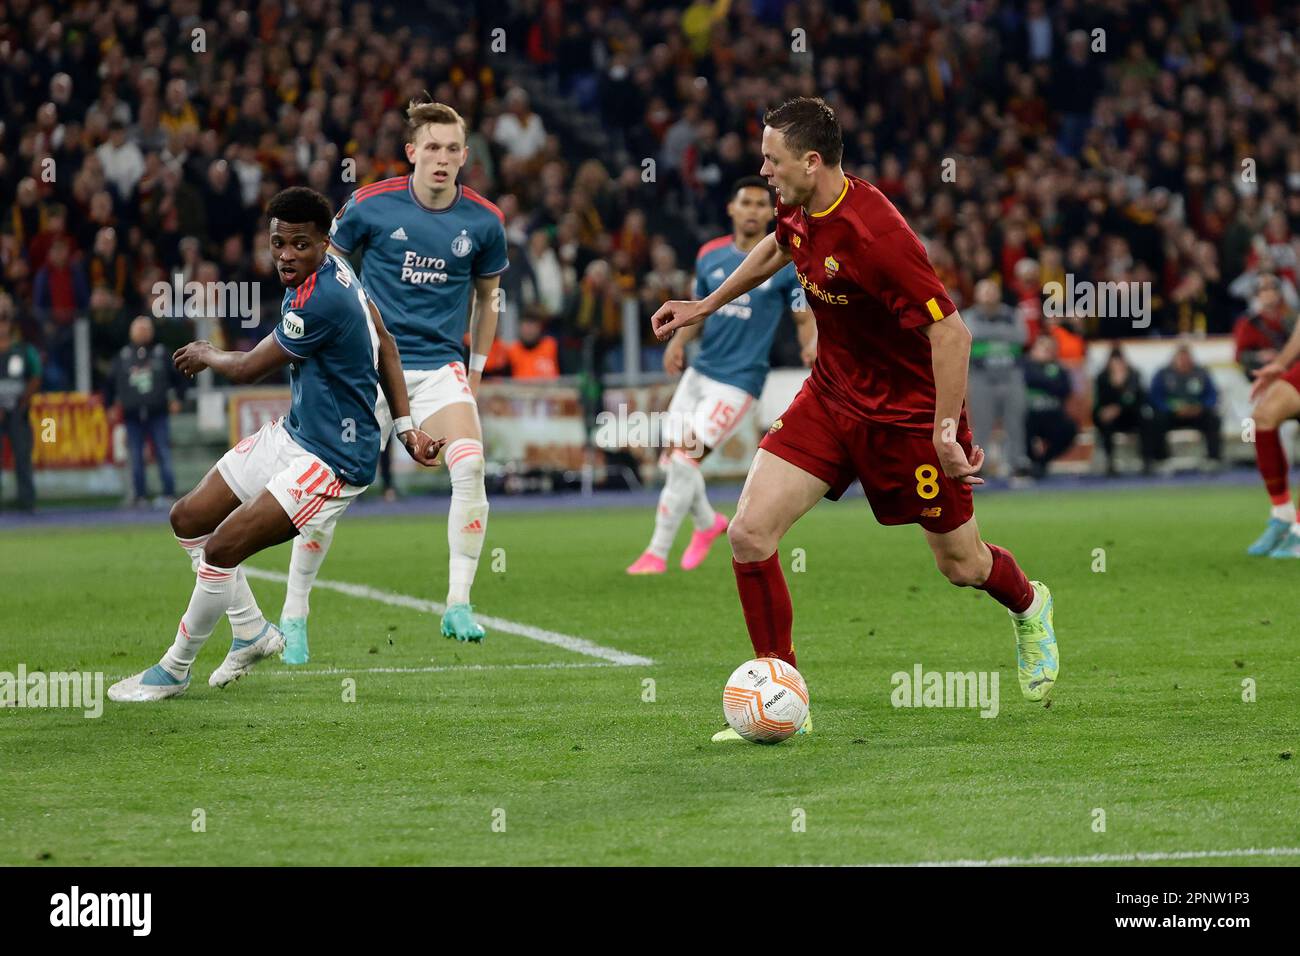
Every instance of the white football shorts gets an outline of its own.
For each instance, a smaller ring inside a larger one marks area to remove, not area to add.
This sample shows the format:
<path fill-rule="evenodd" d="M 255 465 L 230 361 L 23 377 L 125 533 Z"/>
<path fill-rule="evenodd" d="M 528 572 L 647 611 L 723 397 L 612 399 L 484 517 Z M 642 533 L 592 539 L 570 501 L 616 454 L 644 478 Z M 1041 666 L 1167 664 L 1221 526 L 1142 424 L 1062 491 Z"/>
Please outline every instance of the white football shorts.
<path fill-rule="evenodd" d="M 463 402 L 477 406 L 475 399 L 469 387 L 465 365 L 460 362 L 453 362 L 438 369 L 428 370 L 405 370 L 404 374 L 410 408 L 410 416 L 417 428 L 431 415 L 452 404 Z M 381 448 L 385 448 L 391 433 L 393 420 L 387 401 L 380 388 L 375 409 L 375 415 L 380 428 Z"/>
<path fill-rule="evenodd" d="M 218 471 L 241 502 L 247 501 L 264 487 L 270 491 L 302 535 L 311 537 L 328 527 L 367 486 L 353 486 L 336 477 L 324 461 L 295 442 L 286 430 L 283 416 L 236 444 L 217 462 Z"/>
<path fill-rule="evenodd" d="M 721 445 L 739 426 L 752 406 L 754 398 L 742 389 L 718 381 L 687 367 L 668 406 L 671 444 L 680 445 L 686 440 L 682 429 L 688 429 L 695 440 L 712 449 Z"/>

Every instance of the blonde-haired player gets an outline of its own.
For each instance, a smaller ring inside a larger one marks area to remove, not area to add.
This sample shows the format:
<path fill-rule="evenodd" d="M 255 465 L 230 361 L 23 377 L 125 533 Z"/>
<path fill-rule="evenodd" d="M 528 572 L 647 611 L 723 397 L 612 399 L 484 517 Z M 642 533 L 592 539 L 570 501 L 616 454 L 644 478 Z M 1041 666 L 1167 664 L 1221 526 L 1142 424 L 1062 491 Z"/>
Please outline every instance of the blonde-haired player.
<path fill-rule="evenodd" d="M 412 173 L 358 188 L 336 217 L 331 230 L 331 247 L 340 255 L 359 258 L 362 285 L 380 311 L 400 350 L 412 418 L 427 432 L 448 438 L 443 457 L 452 485 L 447 534 L 450 553 L 446 607 L 440 627 L 445 637 L 480 642 L 486 633 L 474 619 L 470 593 L 486 531 L 489 508 L 484 485 L 484 454 L 475 394 L 496 331 L 498 278 L 508 267 L 503 214 L 491 201 L 455 181 L 468 156 L 466 121 L 450 106 L 426 100 L 412 100 L 407 110 L 407 158 L 414 166 Z M 287 643 L 284 661 L 304 664 L 308 658 L 306 621 L 309 611 L 309 593 L 332 540 L 333 526 L 295 543 L 281 623 Z M 386 442 L 392 418 L 381 395 L 374 411 Z M 468 367 L 461 352 L 467 313 L 471 345 Z"/>

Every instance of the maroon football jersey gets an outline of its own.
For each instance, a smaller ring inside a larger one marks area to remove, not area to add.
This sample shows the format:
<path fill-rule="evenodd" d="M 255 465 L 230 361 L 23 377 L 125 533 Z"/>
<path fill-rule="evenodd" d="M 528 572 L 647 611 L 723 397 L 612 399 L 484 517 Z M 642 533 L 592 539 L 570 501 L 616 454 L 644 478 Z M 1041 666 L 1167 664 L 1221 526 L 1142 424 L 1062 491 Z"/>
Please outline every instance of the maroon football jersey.
<path fill-rule="evenodd" d="M 828 210 L 809 215 L 803 207 L 777 203 L 776 241 L 791 255 L 817 325 L 817 354 L 810 381 L 824 399 L 862 419 L 929 432 L 934 428 L 935 392 L 929 340 L 922 327 L 956 311 L 919 240 L 893 204 L 869 182 L 848 174 L 844 192 Z"/>

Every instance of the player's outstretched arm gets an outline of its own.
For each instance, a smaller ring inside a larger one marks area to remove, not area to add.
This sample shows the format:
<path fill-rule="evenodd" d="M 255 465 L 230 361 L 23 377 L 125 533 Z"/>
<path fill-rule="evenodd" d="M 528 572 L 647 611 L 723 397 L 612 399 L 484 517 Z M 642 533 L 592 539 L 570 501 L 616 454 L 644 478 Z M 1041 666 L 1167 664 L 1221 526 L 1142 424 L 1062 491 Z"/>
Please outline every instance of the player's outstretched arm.
<path fill-rule="evenodd" d="M 437 457 L 446 442 L 446 438 L 434 439 L 418 428 L 410 417 L 409 401 L 399 353 L 394 339 L 384 325 L 377 307 L 367 297 L 366 302 L 379 343 L 378 366 L 380 386 L 387 401 L 394 423 L 394 431 L 412 458 L 419 464 L 431 467 L 435 466 Z"/>
<path fill-rule="evenodd" d="M 984 455 L 980 446 L 973 446 L 970 461 L 957 439 L 958 424 L 967 388 L 968 364 L 972 335 L 957 311 L 948 316 L 923 327 L 930 340 L 936 393 L 933 441 L 945 475 L 971 485 L 983 484 L 984 480 L 976 476 L 983 463 Z"/>
<path fill-rule="evenodd" d="M 251 350 L 246 352 L 219 350 L 208 341 L 194 341 L 173 353 L 173 360 L 176 368 L 185 375 L 192 378 L 205 368 L 210 368 L 237 384 L 250 384 L 261 380 L 274 371 L 292 363 L 296 358 L 283 348 L 273 335 L 268 335 Z"/>
<path fill-rule="evenodd" d="M 697 324 L 738 296 L 753 289 L 769 278 L 791 261 L 791 257 L 776 241 L 774 234 L 769 234 L 759 241 L 737 268 L 718 288 L 702 301 L 670 300 L 657 310 L 651 319 L 653 332 L 661 340 L 667 340 L 676 329 Z"/>

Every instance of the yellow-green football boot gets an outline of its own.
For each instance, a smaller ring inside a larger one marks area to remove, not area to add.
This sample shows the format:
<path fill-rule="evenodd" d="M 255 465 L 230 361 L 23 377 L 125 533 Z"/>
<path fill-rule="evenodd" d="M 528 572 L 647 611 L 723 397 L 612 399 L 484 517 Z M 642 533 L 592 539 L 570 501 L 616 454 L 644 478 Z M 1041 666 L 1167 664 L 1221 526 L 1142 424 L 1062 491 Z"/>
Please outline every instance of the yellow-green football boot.
<path fill-rule="evenodd" d="M 1044 701 L 1054 688 L 1059 672 L 1059 659 L 1053 623 L 1053 598 L 1047 585 L 1033 580 L 1030 584 L 1041 599 L 1041 606 L 1036 614 L 1026 619 L 1012 618 L 1016 636 L 1017 657 L 1019 682 L 1024 697 L 1031 701 Z"/>

